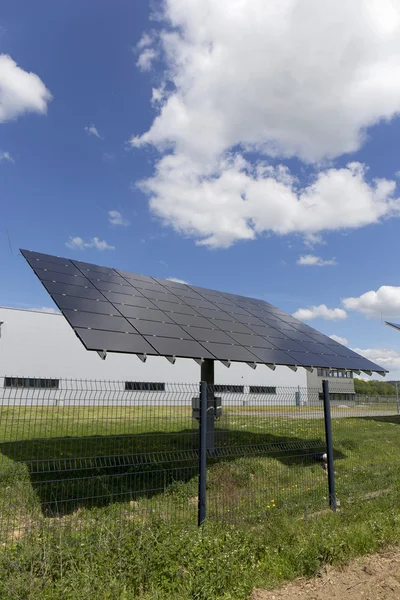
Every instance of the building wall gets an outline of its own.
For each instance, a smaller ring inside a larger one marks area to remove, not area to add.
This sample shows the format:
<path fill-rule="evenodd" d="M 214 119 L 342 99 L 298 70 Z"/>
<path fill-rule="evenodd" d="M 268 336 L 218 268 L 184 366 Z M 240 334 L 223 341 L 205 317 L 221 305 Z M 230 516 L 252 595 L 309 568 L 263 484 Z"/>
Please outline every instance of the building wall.
<path fill-rule="evenodd" d="M 314 369 L 313 373 L 307 372 L 307 386 L 309 391 L 314 390 L 319 392 L 311 395 L 315 396 L 322 394 L 322 383 L 324 379 L 328 380 L 329 384 L 330 397 L 333 402 L 339 402 L 348 403 L 354 401 L 355 394 L 354 385 L 353 373 L 349 372 L 346 372 L 347 377 L 342 376 L 337 370 Z"/>
<path fill-rule="evenodd" d="M 4 383 L 4 377 L 43 378 L 52 378 L 59 379 L 61 389 L 81 388 L 85 386 L 92 386 L 96 392 L 93 396 L 94 401 L 109 398 L 112 390 L 116 401 L 126 402 L 143 398 L 143 393 L 125 392 L 124 381 L 166 382 L 166 391 L 172 391 L 174 383 L 193 385 L 193 390 L 197 390 L 200 374 L 200 366 L 192 359 L 177 359 L 175 365 L 170 364 L 164 357 L 148 357 L 146 363 L 142 363 L 135 355 L 109 354 L 103 362 L 95 352 L 87 352 L 62 315 L 57 314 L 5 308 L 0 308 L 1 335 L 0 342 L 0 390 Z M 215 367 L 215 384 L 222 384 L 271 386 L 291 388 L 306 387 L 307 381 L 305 369 L 299 369 L 296 373 L 286 367 L 277 367 L 274 372 L 264 365 L 259 365 L 255 371 L 245 364 L 233 363 L 229 369 L 217 361 Z M 47 398 L 46 402 L 55 403 L 61 394 L 52 390 L 31 391 L 9 390 L 3 397 L 13 395 L 29 402 L 42 402 L 43 398 Z M 96 386 L 87 382 L 83 383 L 76 380 L 102 380 L 120 382 L 102 396 L 100 394 L 101 385 Z M 168 400 L 166 395 L 151 393 L 146 397 Z M 287 403 L 295 402 L 294 394 L 287 393 Z M 270 398 L 272 404 L 276 402 L 272 394 Z M 235 394 L 230 394 L 228 399 L 234 399 Z"/>

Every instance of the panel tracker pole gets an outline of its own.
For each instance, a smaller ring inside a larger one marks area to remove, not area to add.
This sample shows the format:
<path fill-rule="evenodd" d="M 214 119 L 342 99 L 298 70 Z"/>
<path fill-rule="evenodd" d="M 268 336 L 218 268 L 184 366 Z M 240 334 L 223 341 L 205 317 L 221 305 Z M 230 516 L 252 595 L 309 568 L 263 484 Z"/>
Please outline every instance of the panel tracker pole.
<path fill-rule="evenodd" d="M 200 527 L 203 523 L 206 517 L 206 474 L 207 452 L 207 382 L 203 381 L 200 384 L 200 418 L 199 441 L 199 475 L 198 498 L 198 526 Z"/>
<path fill-rule="evenodd" d="M 324 416 L 325 432 L 327 451 L 327 469 L 328 479 L 329 501 L 330 508 L 335 512 L 337 509 L 337 502 L 335 490 L 335 482 L 334 463 L 332 434 L 331 415 L 330 405 L 329 382 L 325 380 L 322 382 L 323 390 Z"/>

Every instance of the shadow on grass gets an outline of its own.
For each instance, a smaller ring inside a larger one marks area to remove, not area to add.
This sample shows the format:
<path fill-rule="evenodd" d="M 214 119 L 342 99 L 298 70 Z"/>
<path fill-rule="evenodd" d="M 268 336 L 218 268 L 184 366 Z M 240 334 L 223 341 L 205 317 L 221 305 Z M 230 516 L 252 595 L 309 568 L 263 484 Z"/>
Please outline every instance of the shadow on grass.
<path fill-rule="evenodd" d="M 193 495 L 196 495 L 196 476 L 198 472 L 198 429 L 186 429 L 178 431 L 131 435 L 68 437 L 24 440 L 0 444 L 0 452 L 12 460 L 2 467 L 0 462 L 0 479 L 12 485 L 20 477 L 14 463 L 23 464 L 29 476 L 30 483 L 40 501 L 43 514 L 48 517 L 58 517 L 73 513 L 79 508 L 103 507 L 116 502 L 126 502 L 167 492 L 177 484 L 193 481 Z M 326 450 L 323 439 L 301 439 L 296 437 L 247 432 L 215 428 L 215 451 L 208 451 L 208 465 L 250 457 L 266 457 L 275 459 L 287 467 L 305 467 L 318 461 L 318 456 Z M 337 450 L 334 458 L 340 459 L 346 456 Z"/>

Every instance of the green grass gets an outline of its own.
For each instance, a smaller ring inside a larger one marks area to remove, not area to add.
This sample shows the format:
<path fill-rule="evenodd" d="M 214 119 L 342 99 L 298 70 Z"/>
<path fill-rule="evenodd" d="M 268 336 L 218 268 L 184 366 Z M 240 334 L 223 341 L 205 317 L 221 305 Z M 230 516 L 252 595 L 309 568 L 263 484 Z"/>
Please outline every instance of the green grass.
<path fill-rule="evenodd" d="M 324 431 L 322 418 L 307 418 L 307 410 L 301 409 L 301 419 L 291 410 L 282 415 L 270 410 L 251 411 L 246 407 L 227 408 L 216 426 L 217 454 L 208 458 L 208 520 L 202 531 L 196 528 L 197 501 L 197 426 L 187 409 L 171 407 L 96 407 L 40 407 L 0 408 L 0 598 L 85 600 L 91 598 L 199 600 L 248 598 L 253 586 L 269 587 L 300 574 L 311 575 L 324 563 L 338 563 L 400 540 L 400 417 L 333 418 L 337 494 L 342 508 L 336 515 L 327 510 L 327 475 L 312 456 L 323 448 Z"/>

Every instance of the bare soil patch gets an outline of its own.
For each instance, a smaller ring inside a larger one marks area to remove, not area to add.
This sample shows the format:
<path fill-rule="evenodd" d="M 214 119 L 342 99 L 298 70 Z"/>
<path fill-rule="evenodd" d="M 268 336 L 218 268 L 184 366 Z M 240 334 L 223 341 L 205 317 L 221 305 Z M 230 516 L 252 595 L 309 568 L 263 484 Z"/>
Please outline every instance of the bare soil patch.
<path fill-rule="evenodd" d="M 319 575 L 312 579 L 299 579 L 281 588 L 269 591 L 263 590 L 254 590 L 252 600 L 380 600 L 400 600 L 400 548 L 356 560 L 342 568 L 325 567 Z"/>

